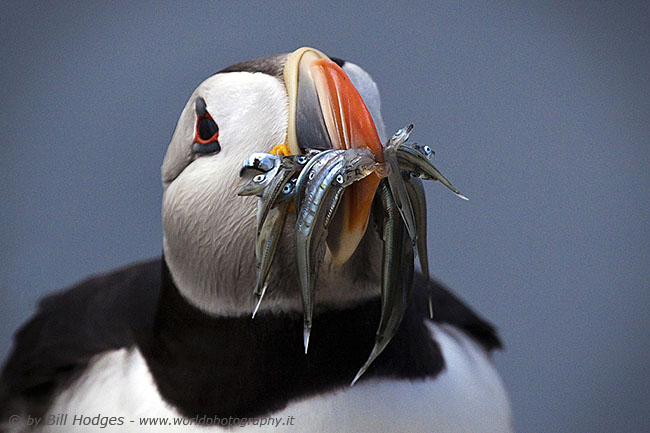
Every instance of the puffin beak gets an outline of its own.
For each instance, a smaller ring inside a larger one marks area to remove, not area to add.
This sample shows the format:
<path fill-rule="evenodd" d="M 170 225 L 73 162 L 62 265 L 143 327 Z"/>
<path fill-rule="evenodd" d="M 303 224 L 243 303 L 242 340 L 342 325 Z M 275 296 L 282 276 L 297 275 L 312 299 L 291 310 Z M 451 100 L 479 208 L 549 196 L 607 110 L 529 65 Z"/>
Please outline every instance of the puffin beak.
<path fill-rule="evenodd" d="M 289 98 L 289 116 L 287 136 L 287 145 L 292 154 L 300 154 L 306 149 L 335 149 L 368 148 L 373 152 L 378 163 L 384 163 L 383 148 L 379 139 L 374 122 L 363 100 L 347 75 L 339 66 L 320 51 L 311 48 L 303 47 L 290 54 L 284 68 L 284 78 Z M 341 264 L 346 262 L 355 251 L 367 228 L 372 202 L 380 180 L 377 174 L 373 173 L 360 181 L 353 184 L 346 189 L 341 203 L 331 222 L 328 232 L 327 245 L 334 263 Z"/>

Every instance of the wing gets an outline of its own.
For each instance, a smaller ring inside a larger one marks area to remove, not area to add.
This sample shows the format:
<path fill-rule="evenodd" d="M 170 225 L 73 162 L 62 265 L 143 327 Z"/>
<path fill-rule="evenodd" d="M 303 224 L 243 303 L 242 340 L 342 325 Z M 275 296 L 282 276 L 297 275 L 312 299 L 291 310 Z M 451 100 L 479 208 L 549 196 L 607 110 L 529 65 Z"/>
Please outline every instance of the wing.
<path fill-rule="evenodd" d="M 161 259 L 140 263 L 99 276 L 92 277 L 70 288 L 46 297 L 41 301 L 35 314 L 15 335 L 13 349 L 4 366 L 0 380 L 0 414 L 5 419 L 10 414 L 28 414 L 40 417 L 45 413 L 58 389 L 64 387 L 82 373 L 93 356 L 106 351 L 134 345 L 138 338 L 151 329 L 160 287 Z"/>
<path fill-rule="evenodd" d="M 136 345 L 142 348 L 143 343 L 150 340 L 161 288 L 162 261 L 158 259 L 132 266 L 87 280 L 69 289 L 45 298 L 40 304 L 37 312 L 16 334 L 13 350 L 4 367 L 0 381 L 0 414 L 5 418 L 11 414 L 28 414 L 39 417 L 44 415 L 58 390 L 64 388 L 83 373 L 94 356 L 103 352 Z M 429 334 L 422 322 L 428 318 L 428 292 L 432 294 L 434 309 L 433 322 L 453 324 L 483 346 L 487 351 L 502 347 L 495 329 L 438 283 L 426 281 L 419 273 L 415 278 L 411 302 L 400 330 L 378 362 L 372 375 L 411 378 L 434 377 L 442 370 L 444 362 L 437 344 L 429 341 Z M 330 388 L 338 384 L 347 384 L 371 347 L 379 308 L 378 298 L 357 310 L 325 313 L 333 316 L 327 331 L 319 340 L 326 348 L 321 353 L 337 353 L 335 361 L 326 357 L 320 369 L 323 377 L 311 376 L 312 387 Z M 257 326 L 263 318 L 227 321 L 201 317 L 220 326 L 200 326 L 192 331 L 209 333 L 204 337 L 214 342 L 225 323 L 237 322 L 225 330 L 242 328 L 245 336 L 251 336 L 248 327 Z M 359 347 L 359 338 L 351 338 L 347 347 L 345 338 L 351 331 L 345 323 L 357 321 L 353 328 L 368 347 Z M 280 330 L 286 330 L 293 321 L 300 325 L 300 320 L 289 315 L 279 317 Z M 305 380 L 298 379 L 294 392 L 304 393 Z M 349 364 L 353 370 L 340 373 L 340 364 Z M 297 350 L 297 365 L 305 361 L 301 351 Z M 185 370 L 187 363 L 203 361 L 192 358 L 180 363 Z M 202 341 L 199 334 L 194 340 L 182 340 L 188 344 Z M 326 374 L 322 372 L 333 365 L 335 373 Z M 271 373 L 281 375 L 283 371 L 272 368 Z M 178 356 L 195 352 L 182 350 Z M 177 325 L 171 331 L 184 332 Z M 176 378 L 174 371 L 162 371 Z M 245 358 L 247 350 L 236 356 Z M 232 335 L 228 334 L 223 341 L 230 341 Z M 284 357 L 278 366 L 289 362 Z M 350 357 L 349 363 L 338 358 Z M 192 315 L 199 314 L 191 308 Z"/>
<path fill-rule="evenodd" d="M 494 326 L 482 318 L 463 302 L 438 282 L 434 281 L 427 282 L 419 272 L 415 278 L 414 284 L 416 287 L 414 298 L 415 304 L 419 311 L 424 308 L 427 308 L 427 290 L 431 290 L 433 315 L 434 322 L 451 324 L 459 328 L 480 344 L 488 351 L 502 348 L 503 346 Z"/>

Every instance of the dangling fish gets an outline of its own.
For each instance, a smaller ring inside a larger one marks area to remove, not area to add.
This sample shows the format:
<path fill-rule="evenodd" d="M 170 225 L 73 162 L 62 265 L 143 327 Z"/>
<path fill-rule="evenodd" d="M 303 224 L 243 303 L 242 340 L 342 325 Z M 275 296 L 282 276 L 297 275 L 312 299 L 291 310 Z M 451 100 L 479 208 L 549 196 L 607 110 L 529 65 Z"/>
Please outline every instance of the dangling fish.
<path fill-rule="evenodd" d="M 375 194 L 373 209 L 383 244 L 381 294 L 381 315 L 374 346 L 367 360 L 352 381 L 353 386 L 389 343 L 397 331 L 406 310 L 413 277 L 415 247 L 423 275 L 428 279 L 426 200 L 421 180 L 438 180 L 462 199 L 467 200 L 440 172 L 432 163 L 433 152 L 430 146 L 406 143 L 413 126 L 409 125 L 397 131 L 382 147 L 380 160 L 369 148 L 331 149 L 324 150 L 306 149 L 306 154 L 286 156 L 254 152 L 244 163 L 239 175 L 247 180 L 239 195 L 254 195 L 259 196 L 256 250 L 257 277 L 253 315 L 254 317 L 267 290 L 267 279 L 287 215 L 293 204 L 296 214 L 294 241 L 304 319 L 303 344 L 307 354 L 313 320 L 314 294 L 320 267 L 325 253 L 328 229 L 337 210 L 346 188 L 375 172 L 381 179 Z M 429 297 L 429 311 L 432 316 L 432 305 Z"/>

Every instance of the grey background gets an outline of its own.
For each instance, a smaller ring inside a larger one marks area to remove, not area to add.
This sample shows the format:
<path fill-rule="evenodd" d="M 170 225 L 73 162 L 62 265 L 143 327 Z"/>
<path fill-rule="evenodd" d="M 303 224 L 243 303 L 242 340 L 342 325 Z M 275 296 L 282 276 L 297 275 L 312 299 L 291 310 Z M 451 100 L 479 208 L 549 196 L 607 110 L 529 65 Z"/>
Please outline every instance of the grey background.
<path fill-rule="evenodd" d="M 382 92 L 384 120 L 391 131 L 410 121 L 417 125 L 412 138 L 435 147 L 437 165 L 472 201 L 462 202 L 438 185 L 428 185 L 432 270 L 437 277 L 498 326 L 508 348 L 494 358 L 510 393 L 519 432 L 650 432 L 648 305 L 650 274 L 649 224 L 650 160 L 650 9 L 647 3 L 618 5 L 595 2 L 536 4 L 493 2 L 481 5 L 440 2 L 379 4 L 364 2 L 320 5 L 308 4 L 190 3 L 182 7 L 166 3 L 150 5 L 109 2 L 52 3 L 2 2 L 0 13 L 1 57 L 0 196 L 0 297 L 0 357 L 6 358 L 14 330 L 31 314 L 39 297 L 91 274 L 161 253 L 159 168 L 178 115 L 192 89 L 213 72 L 236 61 L 288 51 L 306 44 L 358 63 L 373 75 Z"/>

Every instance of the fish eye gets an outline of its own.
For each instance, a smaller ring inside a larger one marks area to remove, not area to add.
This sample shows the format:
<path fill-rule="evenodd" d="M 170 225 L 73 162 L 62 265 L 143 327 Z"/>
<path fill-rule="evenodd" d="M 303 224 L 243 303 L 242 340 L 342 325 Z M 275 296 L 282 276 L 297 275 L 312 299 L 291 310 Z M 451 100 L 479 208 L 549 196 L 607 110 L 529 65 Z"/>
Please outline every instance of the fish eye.
<path fill-rule="evenodd" d="M 343 175 L 339 174 L 338 176 L 337 174 L 336 180 L 339 184 L 343 184 L 344 183 L 344 179 Z"/>
<path fill-rule="evenodd" d="M 265 177 L 265 175 L 263 174 L 257 174 L 253 179 L 254 182 L 256 183 L 260 183 L 264 181 Z"/>
<path fill-rule="evenodd" d="M 427 155 L 431 155 L 433 152 L 431 148 L 427 145 L 426 144 L 423 148 L 425 154 Z"/>
<path fill-rule="evenodd" d="M 297 157 L 297 162 L 302 165 L 303 163 L 304 165 L 307 160 L 308 159 L 304 156 L 301 156 Z"/>
<path fill-rule="evenodd" d="M 287 194 L 291 193 L 293 189 L 293 185 L 291 183 L 287 183 L 283 188 L 282 192 L 285 194 Z"/>
<path fill-rule="evenodd" d="M 218 139 L 219 134 L 219 130 L 218 126 L 207 110 L 205 100 L 200 97 L 196 99 L 195 104 L 196 121 L 193 148 L 194 153 L 207 154 L 219 152 L 221 149 Z"/>

